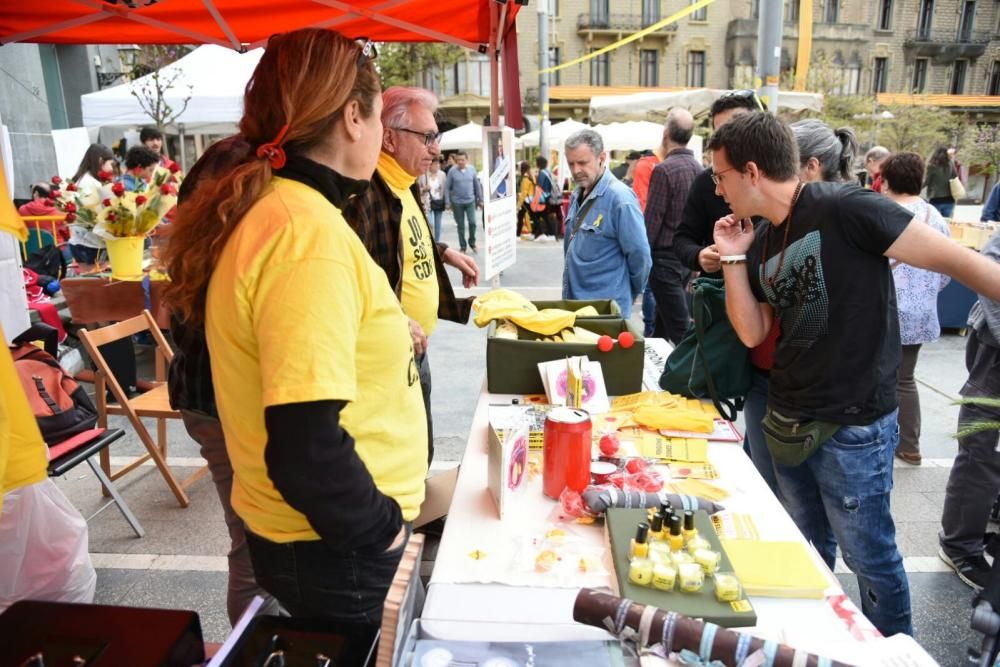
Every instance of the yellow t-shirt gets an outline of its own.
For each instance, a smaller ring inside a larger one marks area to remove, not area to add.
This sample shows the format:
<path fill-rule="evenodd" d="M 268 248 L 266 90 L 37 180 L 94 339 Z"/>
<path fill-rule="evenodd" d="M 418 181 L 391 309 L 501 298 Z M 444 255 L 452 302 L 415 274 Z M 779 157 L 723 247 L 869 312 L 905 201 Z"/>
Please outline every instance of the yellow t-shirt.
<path fill-rule="evenodd" d="M 393 157 L 383 152 L 379 158 L 377 169 L 394 195 L 399 199 L 403 207 L 401 219 L 400 234 L 403 251 L 402 282 L 402 306 L 405 313 L 420 324 L 425 334 L 429 336 L 437 326 L 439 301 L 439 289 L 433 253 L 433 238 L 420 207 L 409 188 L 416 179 L 401 168 Z"/>
<path fill-rule="evenodd" d="M 12 357 L 2 330 L 0 329 L 0 387 L 0 510 L 2 510 L 2 495 L 19 488 L 42 481 L 47 477 L 47 449 L 30 408 L 21 383 L 17 375 Z"/>
<path fill-rule="evenodd" d="M 228 241 L 210 281 L 207 304 L 206 330 L 218 407 L 234 472 L 232 505 L 253 532 L 278 543 L 319 539 L 305 516 L 288 505 L 268 477 L 264 456 L 267 439 L 263 412 L 267 406 L 324 400 L 349 401 L 341 414 L 341 426 L 355 439 L 355 447 L 381 492 L 397 500 L 405 521 L 416 517 L 423 499 L 427 466 L 426 419 L 407 321 L 383 271 L 376 265 L 339 211 L 322 194 L 296 181 L 276 178 L 244 217 Z"/>

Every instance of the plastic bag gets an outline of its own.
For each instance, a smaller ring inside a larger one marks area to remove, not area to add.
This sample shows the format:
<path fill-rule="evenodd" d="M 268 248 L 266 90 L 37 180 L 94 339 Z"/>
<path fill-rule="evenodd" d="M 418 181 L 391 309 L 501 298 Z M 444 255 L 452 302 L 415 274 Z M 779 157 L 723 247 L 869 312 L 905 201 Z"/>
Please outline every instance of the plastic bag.
<path fill-rule="evenodd" d="M 92 603 L 96 586 L 96 574 L 88 552 L 88 527 L 82 516 L 49 478 L 11 491 L 3 497 L 3 513 L 0 517 L 0 612 L 21 599 L 87 603 Z"/>

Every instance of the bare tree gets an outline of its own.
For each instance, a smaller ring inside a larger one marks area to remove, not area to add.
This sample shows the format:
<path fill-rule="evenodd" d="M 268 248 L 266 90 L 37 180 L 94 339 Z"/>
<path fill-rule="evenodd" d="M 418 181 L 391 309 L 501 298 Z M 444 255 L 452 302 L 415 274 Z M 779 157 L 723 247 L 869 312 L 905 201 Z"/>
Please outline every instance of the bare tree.
<path fill-rule="evenodd" d="M 183 69 L 176 67 L 164 72 L 164 67 L 176 61 L 190 50 L 188 47 L 176 45 L 147 45 L 142 47 L 136 64 L 129 77 L 134 83 L 131 92 L 144 112 L 159 129 L 170 124 L 185 111 L 191 99 L 193 86 L 187 85 L 188 93 L 182 100 L 178 109 L 168 102 L 167 94 L 183 75 Z"/>

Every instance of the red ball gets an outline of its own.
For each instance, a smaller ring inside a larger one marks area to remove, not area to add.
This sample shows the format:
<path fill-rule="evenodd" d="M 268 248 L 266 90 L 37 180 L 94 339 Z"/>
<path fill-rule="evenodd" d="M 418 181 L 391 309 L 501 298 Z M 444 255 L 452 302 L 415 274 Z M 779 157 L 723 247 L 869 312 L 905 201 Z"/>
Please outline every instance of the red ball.
<path fill-rule="evenodd" d="M 597 344 L 598 350 L 602 352 L 609 352 L 613 349 L 614 345 L 614 341 L 609 335 L 603 335 L 598 338 Z"/>
<path fill-rule="evenodd" d="M 617 339 L 620 346 L 624 349 L 629 349 L 634 345 L 635 341 L 634 335 L 627 331 L 620 334 Z"/>
<path fill-rule="evenodd" d="M 639 458 L 635 458 L 629 460 L 626 464 L 626 469 L 628 473 L 633 474 L 639 473 L 644 471 L 648 468 L 648 464 L 646 460 Z"/>
<path fill-rule="evenodd" d="M 612 434 L 608 434 L 601 437 L 599 443 L 599 448 L 604 456 L 612 457 L 617 453 L 620 447 L 620 443 L 617 437 Z"/>

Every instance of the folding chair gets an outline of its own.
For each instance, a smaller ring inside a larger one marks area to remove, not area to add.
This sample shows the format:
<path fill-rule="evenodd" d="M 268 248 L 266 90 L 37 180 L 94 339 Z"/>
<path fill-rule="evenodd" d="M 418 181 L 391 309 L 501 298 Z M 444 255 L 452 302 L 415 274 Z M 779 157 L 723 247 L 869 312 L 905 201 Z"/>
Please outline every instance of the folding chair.
<path fill-rule="evenodd" d="M 184 490 L 208 472 L 207 464 L 187 477 L 183 482 L 179 482 L 166 463 L 167 449 L 166 419 L 180 419 L 180 413 L 170 407 L 166 381 L 166 364 L 173 358 L 173 353 L 151 313 L 146 309 L 139 316 L 92 331 L 81 328 L 78 336 L 97 367 L 95 381 L 96 399 L 99 418 L 98 425 L 106 429 L 108 415 L 125 415 L 148 452 L 115 472 L 111 471 L 109 451 L 105 449 L 100 452 L 101 466 L 112 482 L 152 459 L 182 507 L 186 507 L 191 503 Z M 156 342 L 155 379 L 154 388 L 133 398 L 128 397 L 108 365 L 99 348 L 103 345 L 132 336 L 143 331 L 149 331 Z M 155 442 L 141 420 L 143 416 L 157 419 L 157 438 Z M 109 388 L 117 403 L 107 403 L 106 392 Z"/>
<path fill-rule="evenodd" d="M 120 429 L 107 430 L 103 429 L 92 429 L 49 447 L 50 460 L 48 466 L 48 477 L 58 477 L 64 475 L 81 463 L 85 461 L 114 500 L 103 505 L 86 520 L 92 519 L 114 502 L 139 538 L 144 537 L 144 530 L 111 481 L 94 460 L 93 455 L 105 451 L 113 442 L 124 436 L 124 430 Z"/>

